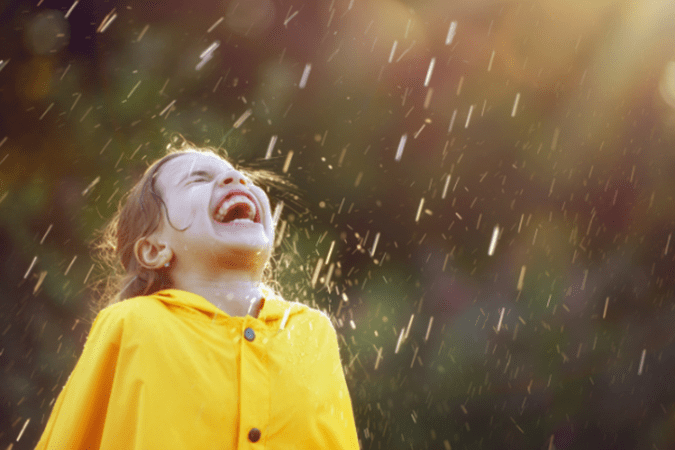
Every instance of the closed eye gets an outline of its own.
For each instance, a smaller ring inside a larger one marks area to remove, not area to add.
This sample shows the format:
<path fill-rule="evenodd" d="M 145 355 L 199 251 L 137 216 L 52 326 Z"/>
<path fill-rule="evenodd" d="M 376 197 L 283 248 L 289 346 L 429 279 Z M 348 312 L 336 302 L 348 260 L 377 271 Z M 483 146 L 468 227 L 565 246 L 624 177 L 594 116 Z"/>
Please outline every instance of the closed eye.
<path fill-rule="evenodd" d="M 200 170 L 196 170 L 191 173 L 185 178 L 188 180 L 184 183 L 187 185 L 194 183 L 208 182 L 212 178 L 210 174 L 206 171 Z"/>

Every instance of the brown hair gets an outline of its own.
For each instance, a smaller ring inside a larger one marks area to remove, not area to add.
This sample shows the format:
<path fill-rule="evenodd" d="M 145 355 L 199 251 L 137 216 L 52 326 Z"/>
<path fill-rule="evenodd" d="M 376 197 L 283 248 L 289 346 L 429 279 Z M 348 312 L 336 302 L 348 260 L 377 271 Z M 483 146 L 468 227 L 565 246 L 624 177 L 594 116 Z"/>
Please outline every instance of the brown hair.
<path fill-rule="evenodd" d="M 105 276 L 93 288 L 102 295 L 94 307 L 94 313 L 98 313 L 101 309 L 128 298 L 150 294 L 173 286 L 169 270 L 163 267 L 157 270 L 144 268 L 137 259 L 134 250 L 134 245 L 139 238 L 152 234 L 160 225 L 163 211 L 166 215 L 166 207 L 161 196 L 155 189 L 155 182 L 161 168 L 169 161 L 181 155 L 192 153 L 208 153 L 227 160 L 217 149 L 209 147 L 197 147 L 183 139 L 178 145 L 170 144 L 166 155 L 152 163 L 145 171 L 140 180 L 132 187 L 127 196 L 120 201 L 117 212 L 101 232 L 94 245 L 96 256 L 102 266 L 113 273 Z M 247 170 L 236 168 L 255 183 L 280 188 L 293 187 L 287 181 L 277 174 L 264 170 Z M 270 271 L 266 270 L 266 278 L 271 276 Z"/>

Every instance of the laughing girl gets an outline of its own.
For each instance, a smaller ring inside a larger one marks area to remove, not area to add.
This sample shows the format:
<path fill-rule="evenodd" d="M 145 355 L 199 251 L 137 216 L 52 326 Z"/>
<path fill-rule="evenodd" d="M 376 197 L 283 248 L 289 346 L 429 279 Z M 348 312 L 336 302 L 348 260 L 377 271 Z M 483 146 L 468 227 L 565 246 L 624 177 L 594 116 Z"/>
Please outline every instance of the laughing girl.
<path fill-rule="evenodd" d="M 210 150 L 182 148 L 154 162 L 131 191 L 109 228 L 116 255 L 126 272 L 116 300 L 97 313 L 82 354 L 56 401 L 37 449 L 163 449 L 359 449 L 350 397 L 340 361 L 336 334 L 327 316 L 302 304 L 286 302 L 263 284 L 263 272 L 271 256 L 274 240 L 274 227 L 267 194 L 229 162 Z"/>

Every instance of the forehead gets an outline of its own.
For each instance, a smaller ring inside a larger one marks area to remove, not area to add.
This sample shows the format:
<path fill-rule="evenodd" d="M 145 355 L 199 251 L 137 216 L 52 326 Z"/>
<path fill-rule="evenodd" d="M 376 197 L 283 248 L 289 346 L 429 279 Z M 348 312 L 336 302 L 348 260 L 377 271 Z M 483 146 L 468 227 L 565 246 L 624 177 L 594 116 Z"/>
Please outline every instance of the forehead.
<path fill-rule="evenodd" d="M 166 162 L 160 169 L 157 178 L 159 181 L 167 184 L 176 184 L 184 177 L 195 171 L 217 172 L 223 170 L 229 170 L 234 167 L 228 162 L 213 154 L 207 153 L 187 153 L 178 156 Z"/>

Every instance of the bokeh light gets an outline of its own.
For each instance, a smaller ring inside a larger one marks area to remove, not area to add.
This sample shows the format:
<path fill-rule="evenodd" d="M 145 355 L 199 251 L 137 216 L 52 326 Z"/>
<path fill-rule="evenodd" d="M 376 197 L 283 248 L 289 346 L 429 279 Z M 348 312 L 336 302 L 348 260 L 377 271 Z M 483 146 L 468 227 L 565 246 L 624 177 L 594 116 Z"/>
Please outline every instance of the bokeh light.
<path fill-rule="evenodd" d="M 54 54 L 60 51 L 68 44 L 70 36 L 69 25 L 63 14 L 59 11 L 53 10 L 47 10 L 36 14 L 30 21 L 26 28 L 24 37 L 27 47 L 33 54 L 40 55 Z"/>

